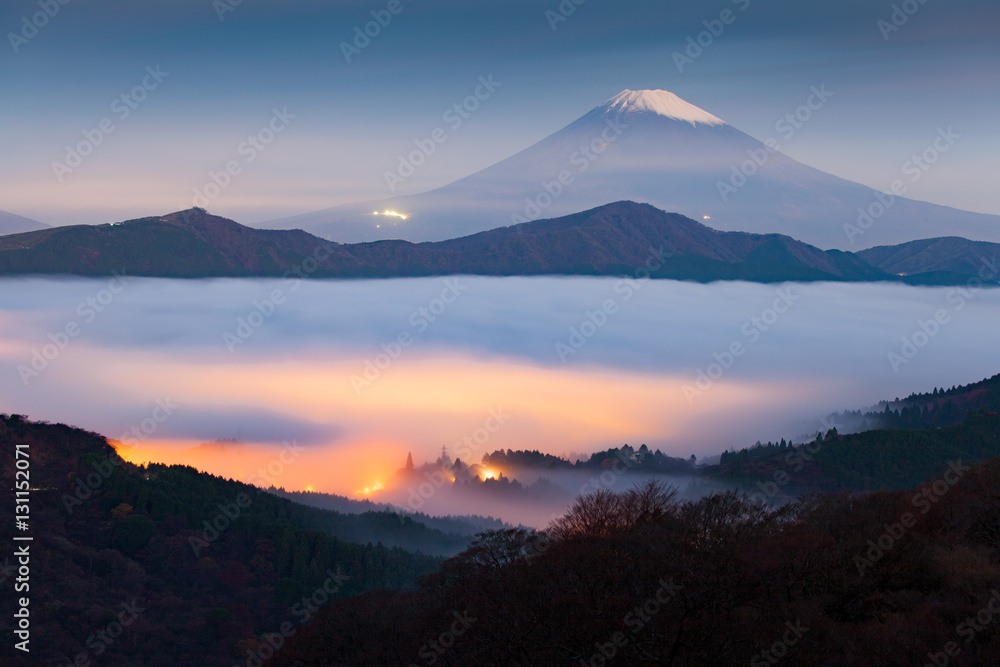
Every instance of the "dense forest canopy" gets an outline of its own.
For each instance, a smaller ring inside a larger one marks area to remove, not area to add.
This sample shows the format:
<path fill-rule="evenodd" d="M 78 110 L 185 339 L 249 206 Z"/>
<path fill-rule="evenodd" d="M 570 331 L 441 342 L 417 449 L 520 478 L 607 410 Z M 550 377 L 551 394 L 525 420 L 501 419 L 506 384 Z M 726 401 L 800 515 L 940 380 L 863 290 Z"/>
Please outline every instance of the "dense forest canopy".
<path fill-rule="evenodd" d="M 581 496 L 544 530 L 511 527 L 485 517 L 427 517 L 321 494 L 265 490 L 179 466 L 129 464 L 99 435 L 62 425 L 32 422 L 20 415 L 0 415 L 3 472 L 13 479 L 16 447 L 30 452 L 32 480 L 34 650 L 29 659 L 14 655 L 3 664 L 239 665 L 441 665 L 656 664 L 687 665 L 772 664 L 786 655 L 798 665 L 933 664 L 960 656 L 964 664 L 1000 664 L 1000 543 L 1000 375 L 977 384 L 899 398 L 861 416 L 880 428 L 844 434 L 834 426 L 807 442 L 778 441 L 724 454 L 714 467 L 623 444 L 572 463 L 537 451 L 498 450 L 485 455 L 482 463 L 504 469 L 581 470 L 599 476 L 612 466 L 637 475 L 630 490 L 596 489 Z M 658 474 L 681 472 L 743 487 L 686 500 Z M 0 519 L 13 526 L 12 490 L 6 490 Z M 502 475 L 478 483 L 504 490 L 517 482 Z M 0 601 L 0 612 L 12 618 L 16 601 L 9 596 Z M 0 576 L 6 582 L 15 570 L 4 560 Z M 9 649 L 16 638 L 8 628 L 3 639 Z M 305 506 L 290 497 L 341 510 Z"/>

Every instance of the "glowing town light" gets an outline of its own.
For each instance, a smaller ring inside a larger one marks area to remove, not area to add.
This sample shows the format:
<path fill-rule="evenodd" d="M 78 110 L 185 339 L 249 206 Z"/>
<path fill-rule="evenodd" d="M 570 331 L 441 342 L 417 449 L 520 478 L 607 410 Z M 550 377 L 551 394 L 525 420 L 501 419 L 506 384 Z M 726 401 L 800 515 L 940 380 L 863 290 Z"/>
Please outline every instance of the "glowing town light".
<path fill-rule="evenodd" d="M 381 212 L 377 211 L 372 212 L 376 216 L 380 215 L 390 217 L 396 217 L 402 220 L 406 220 L 409 216 L 406 214 L 402 213 L 392 210 L 386 209 Z"/>
<path fill-rule="evenodd" d="M 376 481 L 373 485 L 364 487 L 363 489 L 359 489 L 355 492 L 359 495 L 368 495 L 375 492 L 383 489 L 383 486 L 380 481 Z"/>

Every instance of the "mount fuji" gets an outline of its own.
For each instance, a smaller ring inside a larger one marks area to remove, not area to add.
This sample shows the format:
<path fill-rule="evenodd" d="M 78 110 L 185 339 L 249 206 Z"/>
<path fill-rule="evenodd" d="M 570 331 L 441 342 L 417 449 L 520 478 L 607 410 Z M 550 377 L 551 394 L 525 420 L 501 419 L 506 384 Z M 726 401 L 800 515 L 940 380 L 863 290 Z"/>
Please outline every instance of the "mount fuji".
<path fill-rule="evenodd" d="M 0 210 L 0 235 L 5 235 L 31 231 L 47 228 L 48 225 L 26 217 Z"/>
<path fill-rule="evenodd" d="M 425 193 L 345 205 L 263 224 L 270 228 L 299 228 L 341 242 L 359 242 L 393 238 L 414 241 L 437 241 L 537 219 L 559 217 L 621 199 L 649 203 L 661 209 L 680 213 L 722 230 L 785 234 L 820 247 L 852 250 L 945 235 L 1000 242 L 1000 216 L 975 213 L 883 193 L 804 165 L 776 150 L 775 142 L 763 143 L 670 92 L 659 90 L 625 90 L 550 136 L 508 158 L 456 182 Z"/>

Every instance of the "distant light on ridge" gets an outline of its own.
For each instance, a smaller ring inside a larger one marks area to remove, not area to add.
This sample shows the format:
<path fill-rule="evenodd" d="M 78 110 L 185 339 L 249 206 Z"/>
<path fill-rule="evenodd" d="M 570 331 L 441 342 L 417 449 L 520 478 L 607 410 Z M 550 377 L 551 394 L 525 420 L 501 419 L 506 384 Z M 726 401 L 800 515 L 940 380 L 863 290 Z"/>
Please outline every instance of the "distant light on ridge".
<path fill-rule="evenodd" d="M 380 481 L 376 481 L 373 485 L 364 487 L 363 489 L 359 489 L 355 492 L 359 495 L 370 495 L 370 494 L 381 490 L 384 488 Z"/>
<path fill-rule="evenodd" d="M 396 211 L 387 209 L 381 212 L 377 211 L 373 211 L 373 215 L 377 216 L 379 215 L 393 217 L 397 217 L 405 221 L 409 216 L 406 214 L 400 213 Z"/>

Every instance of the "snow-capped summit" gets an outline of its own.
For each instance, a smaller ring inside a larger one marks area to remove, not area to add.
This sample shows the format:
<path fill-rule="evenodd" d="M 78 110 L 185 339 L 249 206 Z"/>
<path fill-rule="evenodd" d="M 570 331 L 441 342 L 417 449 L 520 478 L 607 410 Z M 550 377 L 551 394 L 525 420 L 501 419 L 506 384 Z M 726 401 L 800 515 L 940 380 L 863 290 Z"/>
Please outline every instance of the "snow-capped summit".
<path fill-rule="evenodd" d="M 624 200 L 647 203 L 667 212 L 677 212 L 721 230 L 784 234 L 822 248 L 856 249 L 948 235 L 987 241 L 1000 241 L 1000 216 L 977 214 L 894 196 L 890 209 L 881 193 L 804 165 L 781 152 L 773 137 L 766 144 L 669 92 L 661 90 L 625 90 L 548 136 L 511 156 L 462 179 L 430 191 L 341 206 L 268 223 L 270 227 L 304 229 L 340 242 L 357 242 L 400 237 L 413 242 L 443 240 L 537 219 L 559 217 Z M 403 156 L 399 166 L 386 171 L 387 195 L 403 177 Z"/>
<path fill-rule="evenodd" d="M 625 113 L 650 113 L 676 120 L 688 122 L 694 125 L 701 123 L 707 125 L 726 125 L 725 121 L 682 99 L 669 91 L 659 90 L 639 90 L 635 91 L 626 89 L 596 108 L 608 115 L 617 115 Z"/>

